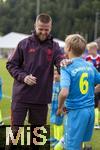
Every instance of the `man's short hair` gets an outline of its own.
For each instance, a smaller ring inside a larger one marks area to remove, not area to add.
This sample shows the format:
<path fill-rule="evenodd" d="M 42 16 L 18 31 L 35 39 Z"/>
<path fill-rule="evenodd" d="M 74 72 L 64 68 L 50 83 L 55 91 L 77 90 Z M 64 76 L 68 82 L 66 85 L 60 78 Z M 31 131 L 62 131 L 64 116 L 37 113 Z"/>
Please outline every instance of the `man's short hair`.
<path fill-rule="evenodd" d="M 51 16 L 45 13 L 42 13 L 38 15 L 36 19 L 36 22 L 40 21 L 44 23 L 48 23 L 51 22 L 52 24 L 52 18 L 50 17 Z"/>
<path fill-rule="evenodd" d="M 86 43 L 87 43 L 85 39 L 83 38 L 84 37 L 78 34 L 70 34 L 72 35 L 68 35 L 65 40 L 65 45 L 71 48 L 72 52 L 74 55 L 79 57 L 80 56 L 84 53 L 86 47 Z"/>

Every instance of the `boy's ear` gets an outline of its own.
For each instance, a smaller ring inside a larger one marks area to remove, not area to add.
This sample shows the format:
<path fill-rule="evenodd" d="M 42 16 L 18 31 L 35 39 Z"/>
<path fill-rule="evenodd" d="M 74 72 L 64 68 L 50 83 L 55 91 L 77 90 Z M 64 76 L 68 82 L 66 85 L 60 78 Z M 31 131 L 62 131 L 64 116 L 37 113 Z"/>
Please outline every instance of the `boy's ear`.
<path fill-rule="evenodd" d="M 68 52 L 72 51 L 71 50 L 71 46 L 68 46 L 67 49 Z"/>
<path fill-rule="evenodd" d="M 71 46 L 69 46 L 68 50 L 69 48 L 69 53 L 71 50 Z"/>

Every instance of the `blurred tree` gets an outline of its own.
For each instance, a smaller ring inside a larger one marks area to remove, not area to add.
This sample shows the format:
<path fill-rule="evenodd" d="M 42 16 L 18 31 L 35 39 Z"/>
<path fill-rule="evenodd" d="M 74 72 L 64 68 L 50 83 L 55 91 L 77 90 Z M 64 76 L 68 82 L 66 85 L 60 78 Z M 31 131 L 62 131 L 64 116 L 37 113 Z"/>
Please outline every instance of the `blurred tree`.
<path fill-rule="evenodd" d="M 88 40 L 89 41 L 93 40 L 94 38 L 94 32 L 95 20 L 95 16 L 96 12 L 100 12 L 100 0 L 40 0 L 40 9 L 39 7 L 40 12 L 44 12 L 50 14 L 53 19 L 53 29 L 52 31 L 54 36 L 59 38 L 64 39 L 66 35 L 73 33 L 79 33 L 86 37 Z M 13 31 L 30 34 L 33 27 L 36 16 L 37 4 L 37 0 L 8 0 L 5 2 L 2 1 L 4 0 L 0 0 L 0 32 L 1 34 L 5 34 L 9 32 Z M 100 36 L 100 28 L 98 28 L 98 34 L 96 35 Z M 98 17 L 98 23 L 100 23 L 100 17 Z"/>

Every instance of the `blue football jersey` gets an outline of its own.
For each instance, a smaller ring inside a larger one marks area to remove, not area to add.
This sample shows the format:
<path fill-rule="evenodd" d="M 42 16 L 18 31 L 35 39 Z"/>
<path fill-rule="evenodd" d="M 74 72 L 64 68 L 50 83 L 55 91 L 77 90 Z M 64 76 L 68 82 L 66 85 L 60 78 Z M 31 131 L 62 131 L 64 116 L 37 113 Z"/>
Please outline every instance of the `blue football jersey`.
<path fill-rule="evenodd" d="M 94 104 L 94 88 L 95 84 L 96 84 L 100 83 L 100 74 L 95 68 L 92 64 L 92 63 L 87 62 L 83 59 L 80 57 L 72 59 L 73 63 L 68 66 L 64 67 L 61 68 L 61 88 L 67 88 L 69 89 L 69 93 L 68 97 L 67 97 L 65 102 L 67 109 L 74 109 L 83 108 L 91 106 L 95 105 Z"/>

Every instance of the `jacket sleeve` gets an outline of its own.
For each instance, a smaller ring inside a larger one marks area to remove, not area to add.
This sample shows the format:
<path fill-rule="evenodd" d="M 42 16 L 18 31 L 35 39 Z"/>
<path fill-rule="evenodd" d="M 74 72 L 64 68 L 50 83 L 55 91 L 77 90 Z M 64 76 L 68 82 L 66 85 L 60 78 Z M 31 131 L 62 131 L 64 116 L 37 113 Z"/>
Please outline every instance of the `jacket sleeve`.
<path fill-rule="evenodd" d="M 13 53 L 8 59 L 6 66 L 6 67 L 8 71 L 14 79 L 15 79 L 20 82 L 24 82 L 24 79 L 26 75 L 27 77 L 27 72 L 24 71 L 24 67 L 23 66 L 24 62 L 23 51 L 21 47 L 21 43 L 19 44 L 18 45 L 16 49 Z"/>
<path fill-rule="evenodd" d="M 64 58 L 64 53 L 63 49 L 60 48 L 58 44 L 59 43 L 54 43 L 53 47 L 54 49 L 54 64 L 57 68 L 60 73 L 60 63 Z"/>

